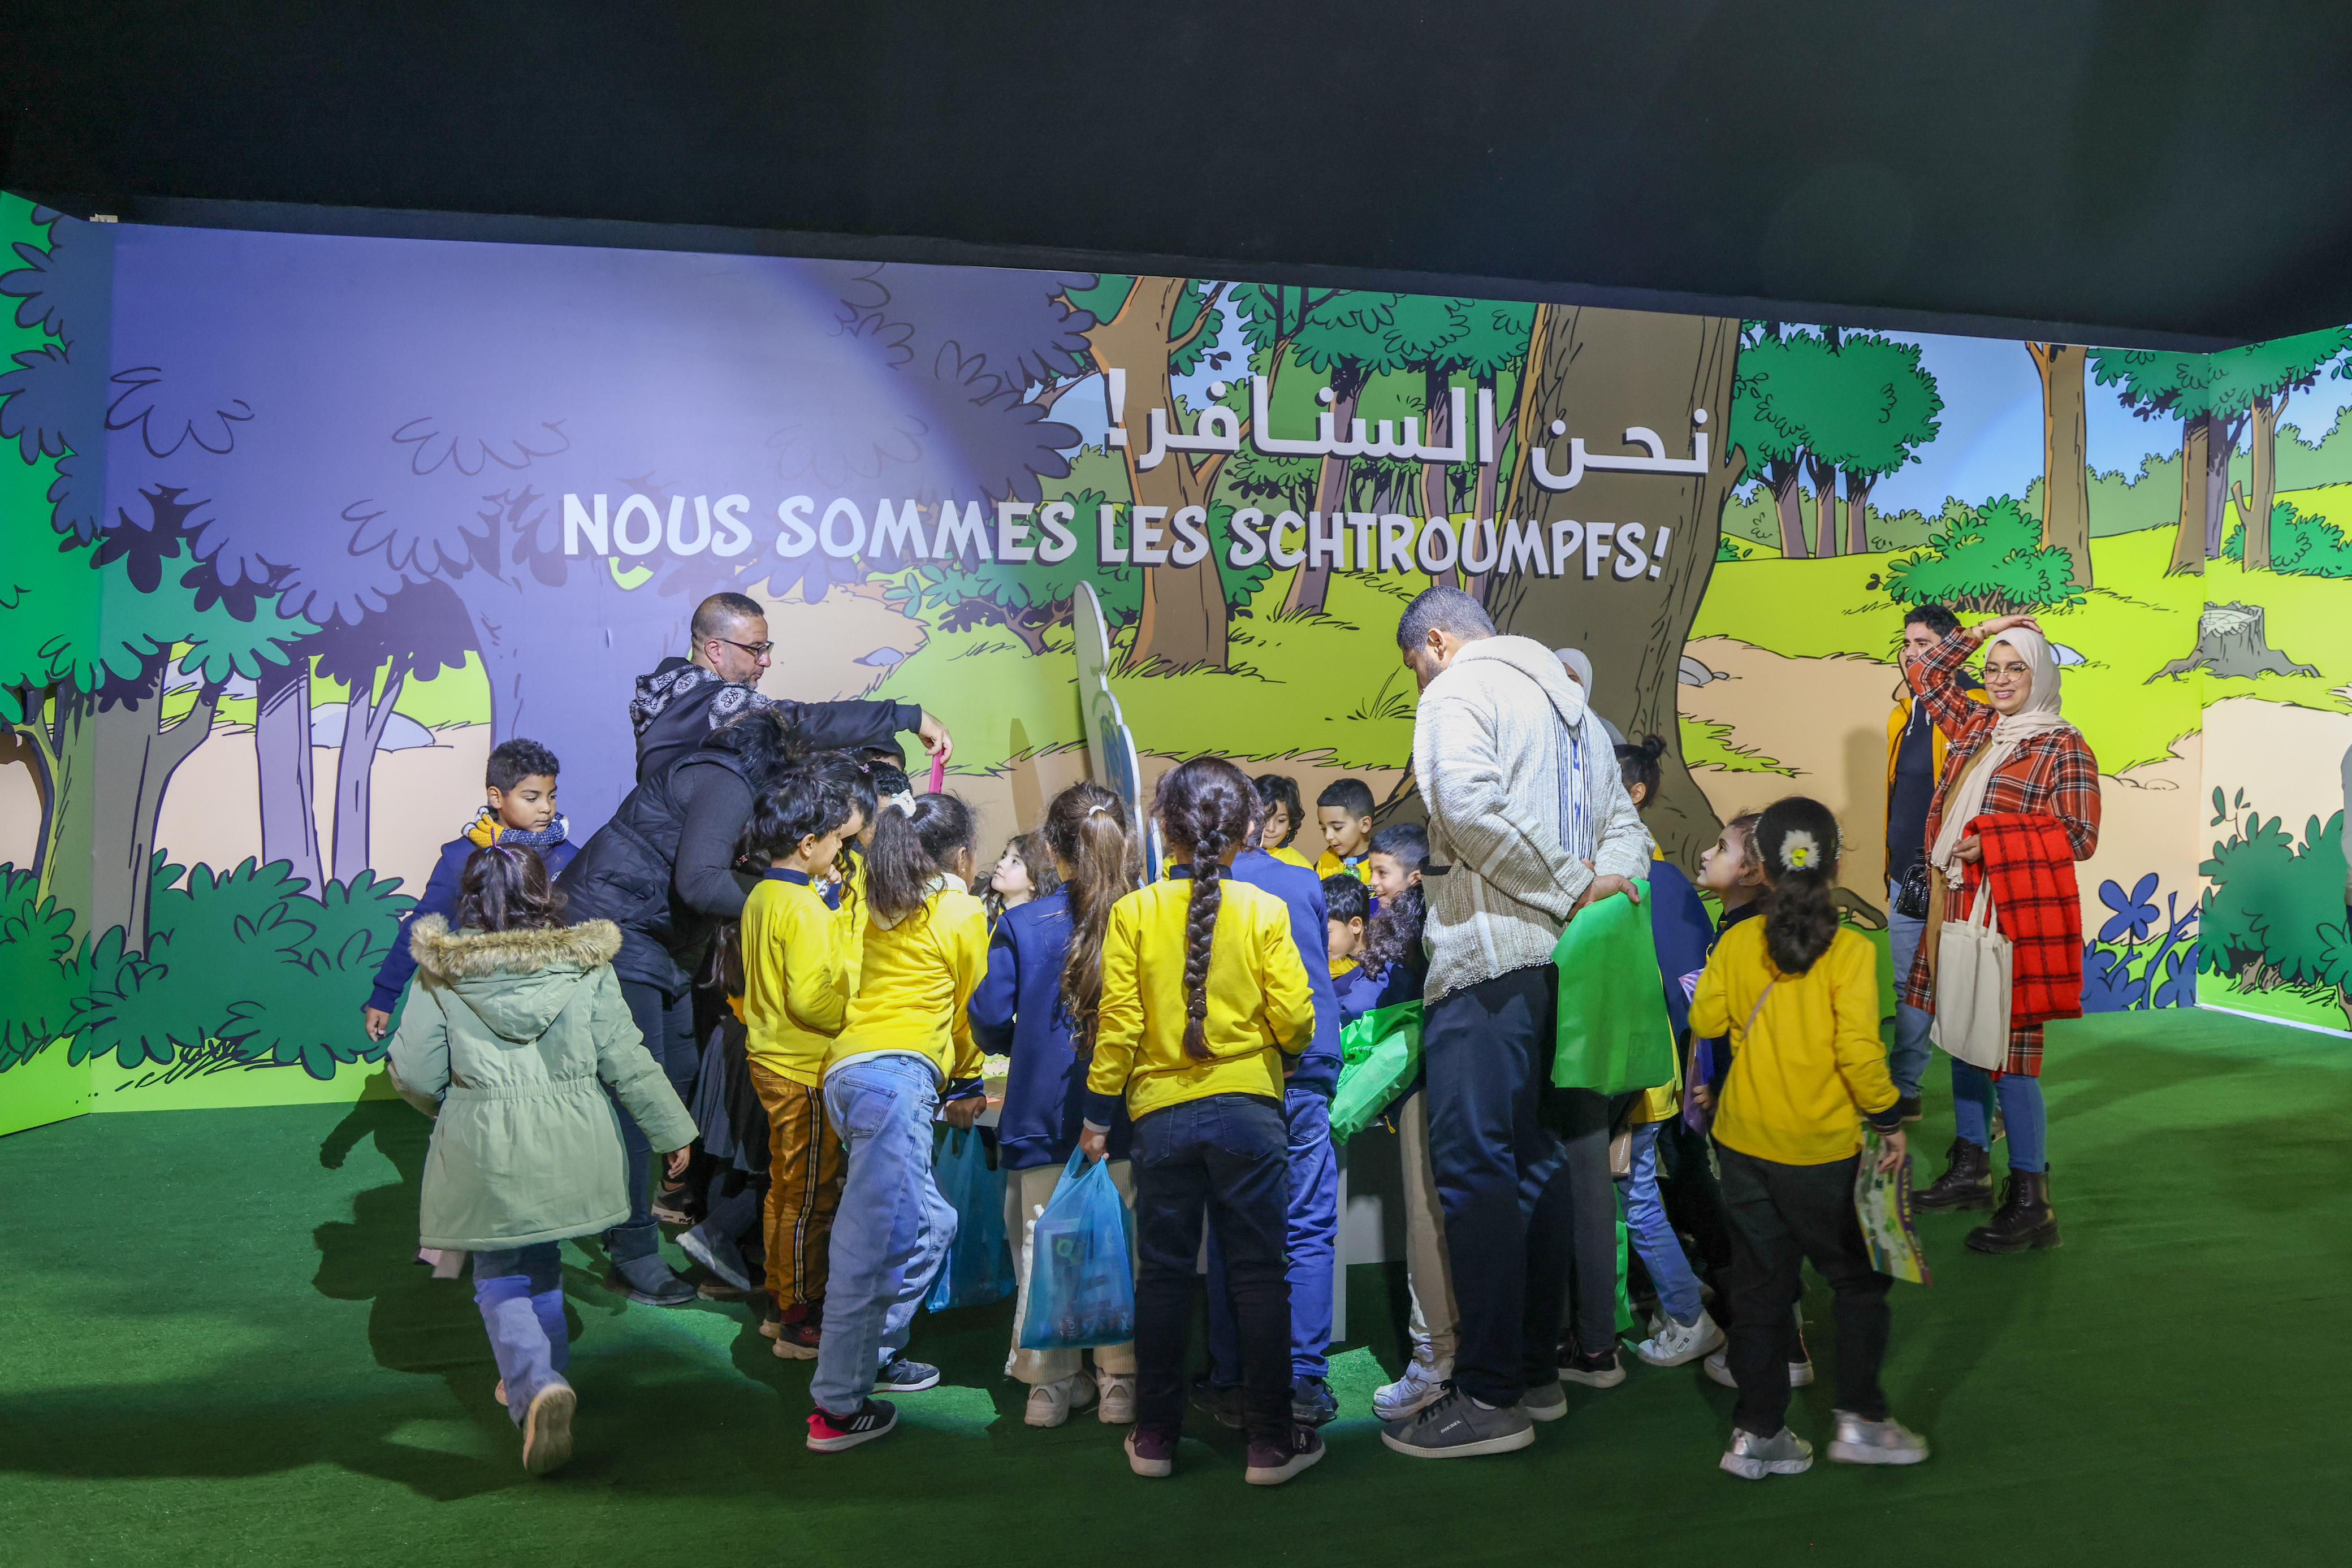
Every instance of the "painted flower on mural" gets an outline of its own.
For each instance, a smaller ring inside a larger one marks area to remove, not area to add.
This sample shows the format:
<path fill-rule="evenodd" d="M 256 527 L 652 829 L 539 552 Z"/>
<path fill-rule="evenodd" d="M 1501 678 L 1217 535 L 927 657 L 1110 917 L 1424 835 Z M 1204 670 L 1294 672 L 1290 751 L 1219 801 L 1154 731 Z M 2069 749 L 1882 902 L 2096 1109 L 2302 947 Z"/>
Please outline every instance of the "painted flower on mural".
<path fill-rule="evenodd" d="M 2084 959 L 2083 1007 L 2086 1014 L 2126 1010 L 2141 1006 L 2147 995 L 2147 981 L 2133 973 L 2129 955 L 2086 943 Z"/>
<path fill-rule="evenodd" d="M 2162 914 L 2153 901 L 2159 879 L 2154 872 L 2144 874 L 2127 894 L 2115 879 L 2102 882 L 2098 897 L 2112 913 L 2100 929 L 2097 939 L 2102 942 L 2126 941 L 2135 943 L 2145 940 Z"/>

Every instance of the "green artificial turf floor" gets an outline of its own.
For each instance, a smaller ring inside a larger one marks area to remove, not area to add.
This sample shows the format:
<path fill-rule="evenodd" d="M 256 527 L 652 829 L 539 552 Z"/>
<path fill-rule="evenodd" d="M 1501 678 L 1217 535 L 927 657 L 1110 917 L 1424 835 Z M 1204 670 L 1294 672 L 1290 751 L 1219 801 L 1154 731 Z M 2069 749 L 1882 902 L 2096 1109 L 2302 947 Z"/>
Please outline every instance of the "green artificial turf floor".
<path fill-rule="evenodd" d="M 1925 1221 L 1936 1285 L 1898 1288 L 1887 1385 L 1899 1416 L 1931 1436 L 1936 1458 L 1910 1471 L 1818 1465 L 1808 1476 L 1749 1485 L 1716 1470 L 1731 1397 L 1690 1368 L 1633 1371 L 1614 1391 L 1570 1390 L 1570 1415 L 1524 1454 L 1446 1464 L 1409 1461 L 1381 1448 L 1368 1399 L 1399 1340 L 1385 1270 L 1359 1269 L 1328 1458 L 1285 1489 L 1246 1488 L 1236 1439 L 1196 1418 L 1172 1481 L 1130 1478 L 1114 1432 L 1088 1417 L 1047 1433 L 1024 1427 L 1018 1388 L 1001 1378 L 1009 1310 L 977 1308 L 919 1323 L 916 1353 L 947 1370 L 940 1390 L 903 1398 L 900 1433 L 841 1457 L 801 1448 L 808 1363 L 780 1363 L 732 1308 L 637 1309 L 601 1291 L 590 1254 L 570 1248 L 580 1452 L 558 1478 L 525 1478 L 466 1284 L 434 1281 L 409 1260 L 426 1124 L 403 1104 L 96 1116 L 0 1139 L 0 1558 L 16 1564 L 593 1563 L 1341 1563 L 1608 1561 L 2027 1563 L 2345 1562 L 2342 1444 L 2351 1375 L 2336 1327 L 2352 1281 L 2352 1204 L 2343 1179 L 2352 1052 L 2345 1041 L 2210 1014 L 2117 1015 L 2052 1030 L 2053 1186 L 2068 1243 L 2059 1251 L 1990 1260 L 1960 1248 L 1965 1217 Z M 1948 1092 L 1936 1075 L 1918 1143 L 1928 1176 L 1948 1132 Z M 1801 1394 L 1791 1424 L 1824 1437 L 1828 1377 Z M 1824 1292 L 1808 1301 L 1816 1355 L 1831 1354 Z"/>

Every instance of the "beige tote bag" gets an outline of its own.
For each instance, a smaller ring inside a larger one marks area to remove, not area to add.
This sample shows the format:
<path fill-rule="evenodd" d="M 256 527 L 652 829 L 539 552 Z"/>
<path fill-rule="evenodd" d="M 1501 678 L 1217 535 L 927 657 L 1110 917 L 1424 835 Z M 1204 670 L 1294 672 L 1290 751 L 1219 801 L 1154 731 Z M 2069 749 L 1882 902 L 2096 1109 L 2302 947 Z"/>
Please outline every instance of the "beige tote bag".
<path fill-rule="evenodd" d="M 2012 943 L 1999 931 L 1989 883 L 1980 887 L 1969 917 L 1957 923 L 1948 919 L 1941 924 L 1937 955 L 1936 1003 L 1931 1035 L 1933 1042 L 1956 1059 L 1986 1071 L 2004 1068 L 2010 1042 L 2013 967 Z"/>

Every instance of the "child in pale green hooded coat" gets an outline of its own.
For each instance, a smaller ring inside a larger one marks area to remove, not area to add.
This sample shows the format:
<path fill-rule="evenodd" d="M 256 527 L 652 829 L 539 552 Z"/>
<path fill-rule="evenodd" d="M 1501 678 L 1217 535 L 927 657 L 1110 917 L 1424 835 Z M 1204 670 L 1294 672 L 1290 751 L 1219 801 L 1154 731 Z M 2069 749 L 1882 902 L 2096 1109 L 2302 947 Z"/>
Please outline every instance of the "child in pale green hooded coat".
<path fill-rule="evenodd" d="M 559 897 L 533 851 L 496 846 L 476 851 L 465 866 L 455 932 L 437 915 L 417 920 L 410 936 L 418 977 L 388 1057 L 394 1082 L 405 1098 L 436 1119 L 421 1188 L 422 1245 L 473 1253 L 475 1293 L 501 1375 L 499 1396 L 524 1433 L 524 1466 L 543 1474 L 570 1457 L 575 1394 L 562 1375 L 569 1360 L 558 1242 L 619 1225 L 629 1213 L 625 1152 L 613 1099 L 616 1096 L 677 1173 L 697 1132 L 690 1116 L 643 1044 L 611 966 L 621 935 L 610 921 L 562 926 Z"/>

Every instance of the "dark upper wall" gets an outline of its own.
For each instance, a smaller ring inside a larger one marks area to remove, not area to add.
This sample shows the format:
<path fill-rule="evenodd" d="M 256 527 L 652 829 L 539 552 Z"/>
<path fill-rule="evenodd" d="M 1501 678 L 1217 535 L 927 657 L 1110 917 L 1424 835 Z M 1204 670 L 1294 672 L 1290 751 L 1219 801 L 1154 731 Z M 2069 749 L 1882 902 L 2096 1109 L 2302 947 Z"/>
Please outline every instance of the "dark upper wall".
<path fill-rule="evenodd" d="M 2352 319 L 2352 103 L 2343 87 L 2352 9 L 2130 4 L 2031 7 L 1753 5 L 1648 0 L 1640 5 L 822 5 L 717 0 L 685 6 L 221 4 L 143 6 L 37 0 L 13 55 L 6 187 L 68 206 L 139 219 L 1038 262 L 1095 251 L 1220 274 L 1278 277 L 1290 267 L 1471 277 L 1487 293 L 1576 291 L 1626 303 L 1780 300 L 1804 319 L 1932 313 L 2116 341 L 2258 340 Z M 412 214 L 504 214 L 488 226 Z M 398 212 L 321 214 L 244 203 Z"/>

